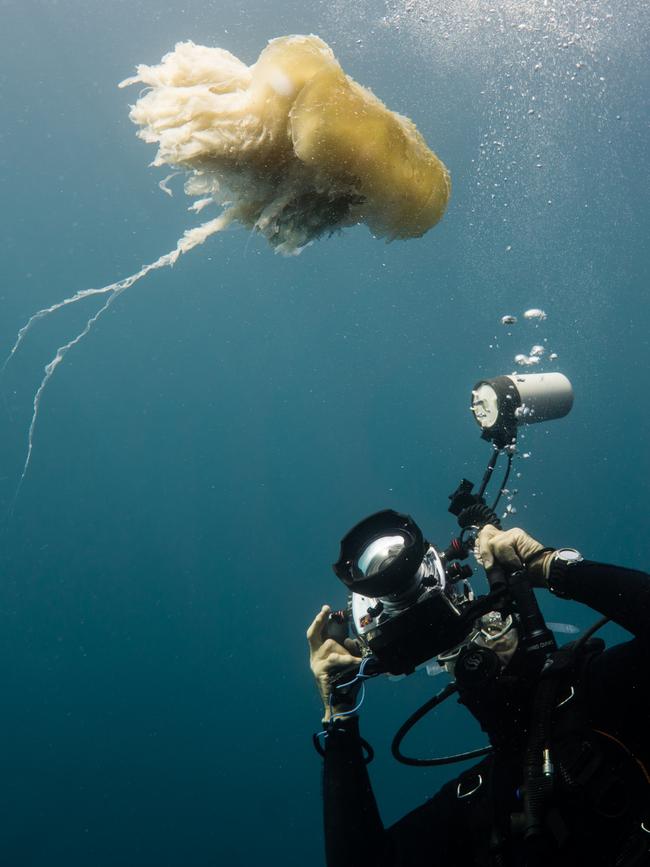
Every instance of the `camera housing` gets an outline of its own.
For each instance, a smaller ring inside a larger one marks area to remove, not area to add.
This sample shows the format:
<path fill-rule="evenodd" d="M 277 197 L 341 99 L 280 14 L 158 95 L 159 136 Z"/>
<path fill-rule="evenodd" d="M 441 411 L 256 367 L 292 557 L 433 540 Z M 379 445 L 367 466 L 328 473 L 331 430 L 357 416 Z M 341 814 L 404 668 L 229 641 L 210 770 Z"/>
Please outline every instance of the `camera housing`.
<path fill-rule="evenodd" d="M 425 540 L 420 529 L 410 516 L 389 509 L 370 516 L 352 528 L 342 541 L 339 560 L 334 564 L 334 572 L 350 591 L 347 616 L 352 631 L 383 671 L 395 675 L 412 673 L 417 666 L 465 640 L 468 626 L 464 613 L 474 597 L 464 570 L 445 565 L 446 557 Z"/>

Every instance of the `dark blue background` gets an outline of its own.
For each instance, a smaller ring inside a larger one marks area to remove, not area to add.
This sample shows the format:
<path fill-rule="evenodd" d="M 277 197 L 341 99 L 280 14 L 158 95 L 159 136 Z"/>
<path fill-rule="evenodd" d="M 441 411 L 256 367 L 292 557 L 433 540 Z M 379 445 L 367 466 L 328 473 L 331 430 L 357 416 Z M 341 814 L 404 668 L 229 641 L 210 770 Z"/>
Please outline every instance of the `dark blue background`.
<path fill-rule="evenodd" d="M 453 173 L 454 193 L 446 219 L 422 240 L 386 245 L 358 227 L 285 260 L 242 230 L 229 232 L 127 292 L 59 369 L 42 403 L 31 467 L 16 504 L 11 505 L 24 458 L 33 395 L 44 365 L 95 309 L 92 301 L 39 323 L 2 377 L 0 583 L 0 859 L 8 865 L 185 866 L 322 863 L 318 761 L 309 742 L 321 714 L 307 666 L 304 630 L 322 601 L 341 604 L 344 597 L 330 570 L 342 533 L 357 519 L 384 506 L 410 511 L 434 541 L 447 542 L 454 529 L 445 498 L 463 474 L 477 480 L 488 454 L 467 411 L 471 386 L 479 377 L 512 371 L 514 355 L 545 338 L 576 389 L 575 409 L 563 422 L 529 431 L 523 445 L 533 456 L 518 461 L 517 520 L 546 544 L 574 544 L 592 558 L 643 566 L 647 555 L 648 432 L 647 173 L 647 10 L 640 4 L 564 3 L 563 23 L 528 2 L 458 3 L 448 17 L 426 2 L 335 4 L 248 1 L 235 12 L 216 2 L 156 3 L 2 0 L 0 172 L 4 250 L 0 289 L 0 345 L 7 349 L 29 314 L 84 287 L 112 283 L 171 248 L 193 218 L 181 193 L 171 201 L 156 188 L 162 174 L 146 167 L 154 152 L 136 139 L 127 111 L 136 94 L 114 87 L 139 62 L 154 63 L 181 38 L 223 46 L 252 63 L 268 38 L 290 32 L 316 32 L 332 44 L 345 69 L 394 108 L 412 117 Z M 452 770 L 426 772 L 398 767 L 387 754 L 396 725 L 440 684 L 419 673 L 405 682 L 373 682 L 364 711 L 364 731 L 378 751 L 372 775 L 385 819 L 390 822 L 437 788 Z M 421 727 L 413 746 L 433 752 L 467 748 L 482 741 L 464 711 L 452 705 Z M 551 619 L 586 625 L 593 615 L 576 605 L 550 600 L 544 606 Z M 520 322 L 509 337 L 498 319 L 534 306 L 547 309 L 543 326 Z"/>

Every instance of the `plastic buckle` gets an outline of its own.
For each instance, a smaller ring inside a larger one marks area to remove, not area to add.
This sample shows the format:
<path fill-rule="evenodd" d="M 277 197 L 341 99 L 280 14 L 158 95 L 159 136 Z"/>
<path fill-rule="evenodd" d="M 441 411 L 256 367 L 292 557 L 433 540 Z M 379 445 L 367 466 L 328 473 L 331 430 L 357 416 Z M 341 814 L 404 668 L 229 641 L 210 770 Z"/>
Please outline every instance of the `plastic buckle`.
<path fill-rule="evenodd" d="M 463 799 L 468 797 L 475 793 L 482 785 L 483 779 L 481 774 L 477 774 L 474 779 L 477 780 L 476 784 L 472 788 L 467 791 L 462 791 L 463 782 L 462 780 L 458 783 L 457 790 L 457 799 Z"/>
<path fill-rule="evenodd" d="M 573 685 L 571 685 L 569 695 L 561 701 L 556 705 L 556 709 L 557 709 L 570 702 L 575 696 L 575 690 Z"/>

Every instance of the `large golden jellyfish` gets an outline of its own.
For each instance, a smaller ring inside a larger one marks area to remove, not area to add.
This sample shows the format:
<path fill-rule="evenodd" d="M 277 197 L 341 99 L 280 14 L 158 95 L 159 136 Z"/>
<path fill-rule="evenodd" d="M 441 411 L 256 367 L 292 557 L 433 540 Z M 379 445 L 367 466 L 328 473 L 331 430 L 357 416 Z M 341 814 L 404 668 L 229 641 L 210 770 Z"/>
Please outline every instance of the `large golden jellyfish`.
<path fill-rule="evenodd" d="M 197 213 L 215 204 L 221 208 L 219 215 L 184 233 L 173 250 L 129 277 L 105 287 L 86 289 L 34 314 L 19 332 L 8 362 L 34 321 L 96 294 L 106 299 L 79 334 L 59 348 L 47 367 L 35 396 L 22 482 L 30 462 L 34 430 L 43 391 L 66 353 L 82 339 L 117 297 L 150 271 L 174 264 L 181 255 L 236 222 L 263 235 L 280 254 L 295 254 L 321 235 L 364 222 L 374 235 L 390 240 L 420 237 L 441 219 L 450 195 L 450 174 L 409 119 L 388 109 L 379 99 L 344 73 L 330 48 L 318 36 L 285 36 L 271 41 L 251 67 L 224 49 L 181 42 L 157 66 L 138 65 L 136 75 L 119 86 L 141 83 L 146 89 L 131 108 L 130 118 L 140 127 L 138 137 L 159 147 L 153 164 L 186 173 L 185 193 L 197 199 L 191 207 Z"/>
<path fill-rule="evenodd" d="M 421 236 L 442 218 L 450 193 L 449 173 L 410 120 L 389 110 L 379 99 L 344 73 L 330 48 L 317 36 L 292 36 L 271 40 L 255 64 L 249 67 L 225 50 L 182 42 L 156 66 L 138 66 L 137 75 L 121 85 L 140 83 L 151 88 L 133 105 L 130 116 L 144 141 L 159 145 L 154 165 L 166 165 L 190 172 L 185 192 L 202 197 L 198 204 L 231 202 L 230 217 L 263 234 L 281 253 L 295 253 L 320 234 L 364 221 L 375 235 L 393 240 Z"/>

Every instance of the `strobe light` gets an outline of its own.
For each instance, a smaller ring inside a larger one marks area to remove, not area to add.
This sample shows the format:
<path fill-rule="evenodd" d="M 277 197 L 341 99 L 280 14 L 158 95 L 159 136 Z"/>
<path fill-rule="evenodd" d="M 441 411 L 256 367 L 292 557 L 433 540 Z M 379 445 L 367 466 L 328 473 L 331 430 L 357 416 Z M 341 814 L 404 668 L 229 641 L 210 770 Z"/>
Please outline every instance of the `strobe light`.
<path fill-rule="evenodd" d="M 351 592 L 348 613 L 352 632 L 375 657 L 383 670 L 393 674 L 409 674 L 416 666 L 465 640 L 468 627 L 462 611 L 473 597 L 464 575 L 455 574 L 451 580 L 447 576 L 442 558 L 433 546 L 424 540 L 421 530 L 410 517 L 391 510 L 386 510 L 370 516 L 352 528 L 342 540 L 339 560 L 334 565 L 334 572 Z"/>
<path fill-rule="evenodd" d="M 567 377 L 557 372 L 550 373 L 522 374 L 507 375 L 479 381 L 473 388 L 471 410 L 482 431 L 483 437 L 494 442 L 501 449 L 515 440 L 518 426 L 560 418 L 568 414 L 573 404 L 573 392 L 571 384 Z"/>

